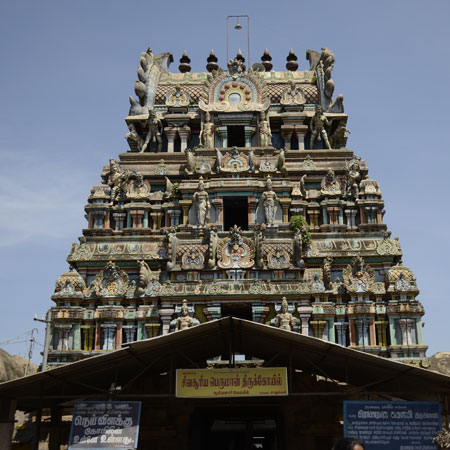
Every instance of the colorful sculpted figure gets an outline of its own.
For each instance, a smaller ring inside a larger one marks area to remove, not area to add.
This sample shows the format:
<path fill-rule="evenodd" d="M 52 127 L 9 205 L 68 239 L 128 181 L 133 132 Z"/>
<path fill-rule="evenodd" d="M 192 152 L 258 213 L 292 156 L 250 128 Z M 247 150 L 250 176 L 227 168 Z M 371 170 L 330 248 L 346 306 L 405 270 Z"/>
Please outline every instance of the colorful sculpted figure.
<path fill-rule="evenodd" d="M 181 315 L 177 318 L 175 326 L 175 331 L 178 331 L 186 329 L 192 327 L 194 324 L 194 320 L 189 316 L 189 312 L 187 303 L 186 299 L 184 299 L 181 308 Z"/>
<path fill-rule="evenodd" d="M 262 199 L 264 207 L 265 217 L 265 223 L 269 224 L 273 224 L 275 222 L 275 218 L 277 209 L 276 203 L 277 199 L 277 195 L 272 189 L 272 182 L 270 177 L 268 175 L 266 183 L 266 191 L 262 195 Z"/>
<path fill-rule="evenodd" d="M 277 315 L 274 320 L 274 325 L 279 328 L 286 330 L 291 331 L 295 325 L 294 317 L 288 310 L 288 304 L 285 296 L 282 298 L 281 311 Z"/>
<path fill-rule="evenodd" d="M 141 153 L 145 152 L 148 147 L 150 143 L 157 143 L 157 152 L 161 152 L 162 148 L 162 142 L 161 133 L 162 125 L 160 120 L 156 116 L 155 111 L 149 111 L 149 116 L 147 120 L 148 131 L 144 142 L 142 146 L 140 151 Z"/>
<path fill-rule="evenodd" d="M 272 135 L 269 122 L 266 118 L 265 112 L 261 112 L 260 115 L 259 128 L 260 146 L 263 147 L 271 146 L 272 142 L 271 143 Z"/>
<path fill-rule="evenodd" d="M 323 138 L 326 149 L 331 149 L 329 142 L 327 133 L 324 126 L 330 126 L 330 123 L 323 112 L 322 108 L 320 106 L 316 106 L 316 110 L 315 114 L 311 120 L 310 125 L 311 134 L 310 143 L 310 149 L 313 149 L 315 140 L 319 141 Z"/>
<path fill-rule="evenodd" d="M 200 177 L 199 182 L 198 189 L 195 193 L 193 197 L 193 201 L 196 207 L 197 217 L 197 224 L 203 227 L 205 227 L 207 223 L 210 209 L 210 205 L 209 196 L 204 187 L 204 182 L 202 177 Z"/>
<path fill-rule="evenodd" d="M 214 127 L 210 119 L 210 113 L 206 112 L 205 116 L 205 120 L 202 125 L 202 128 L 200 134 L 200 140 L 205 148 L 214 148 Z"/>

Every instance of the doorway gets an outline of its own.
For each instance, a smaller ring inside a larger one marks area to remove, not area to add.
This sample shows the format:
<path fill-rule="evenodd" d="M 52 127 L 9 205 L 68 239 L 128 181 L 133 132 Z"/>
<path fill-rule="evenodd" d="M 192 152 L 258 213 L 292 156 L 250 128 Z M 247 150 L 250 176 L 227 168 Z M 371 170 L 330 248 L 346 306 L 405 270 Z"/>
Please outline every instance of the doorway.
<path fill-rule="evenodd" d="M 223 200 L 224 222 L 223 226 L 223 230 L 227 231 L 235 225 L 239 226 L 243 230 L 248 230 L 248 204 L 247 197 L 224 197 Z"/>
<path fill-rule="evenodd" d="M 227 146 L 230 147 L 245 147 L 245 131 L 244 126 L 228 126 L 227 129 Z"/>
<path fill-rule="evenodd" d="M 271 413 L 265 414 L 261 412 L 239 412 L 239 407 L 233 408 L 234 412 L 227 412 L 222 410 L 209 410 L 209 408 L 202 411 L 198 411 L 193 417 L 192 428 L 197 429 L 196 436 L 191 435 L 191 444 L 194 444 L 196 449 L 233 450 L 275 450 L 279 448 L 278 435 L 277 431 L 278 429 L 276 417 Z M 195 444 L 192 439 L 196 440 Z"/>

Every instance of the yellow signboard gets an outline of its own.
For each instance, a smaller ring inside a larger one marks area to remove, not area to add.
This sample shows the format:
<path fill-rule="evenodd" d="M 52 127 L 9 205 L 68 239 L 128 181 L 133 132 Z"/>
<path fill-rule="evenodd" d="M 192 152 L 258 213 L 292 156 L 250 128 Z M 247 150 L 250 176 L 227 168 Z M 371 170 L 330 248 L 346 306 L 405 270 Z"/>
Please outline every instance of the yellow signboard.
<path fill-rule="evenodd" d="M 273 396 L 288 395 L 287 378 L 287 372 L 286 368 L 247 368 L 245 369 L 178 369 L 176 380 L 176 396 L 187 398 L 213 398 L 236 397 L 265 396 Z"/>

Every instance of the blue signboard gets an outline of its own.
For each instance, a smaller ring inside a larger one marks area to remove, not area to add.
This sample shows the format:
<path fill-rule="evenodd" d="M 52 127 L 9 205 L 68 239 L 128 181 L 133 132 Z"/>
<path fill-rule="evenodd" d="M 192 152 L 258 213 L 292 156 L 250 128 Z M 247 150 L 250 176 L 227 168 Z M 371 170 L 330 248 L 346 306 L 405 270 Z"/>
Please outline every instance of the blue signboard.
<path fill-rule="evenodd" d="M 141 405 L 141 402 L 107 401 L 103 402 L 85 401 L 75 402 L 72 421 L 71 432 L 69 442 L 69 450 L 82 449 L 98 450 L 103 449 L 120 449 L 127 450 L 137 448 Z"/>
<path fill-rule="evenodd" d="M 355 437 L 363 442 L 366 450 L 436 450 L 437 446 L 432 441 L 442 428 L 441 406 L 439 402 L 416 402 L 344 401 L 344 435 L 348 437 Z"/>

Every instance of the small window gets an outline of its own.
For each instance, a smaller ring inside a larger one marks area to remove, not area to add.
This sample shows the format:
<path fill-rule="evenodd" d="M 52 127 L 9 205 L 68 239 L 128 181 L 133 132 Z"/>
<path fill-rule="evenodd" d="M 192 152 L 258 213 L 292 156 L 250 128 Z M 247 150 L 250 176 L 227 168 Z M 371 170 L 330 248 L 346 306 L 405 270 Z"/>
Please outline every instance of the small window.
<path fill-rule="evenodd" d="M 227 146 L 230 147 L 245 147 L 245 133 L 244 126 L 228 126 L 227 129 L 228 133 L 227 142 L 228 140 Z"/>

